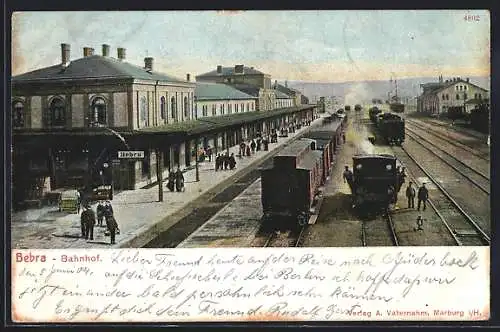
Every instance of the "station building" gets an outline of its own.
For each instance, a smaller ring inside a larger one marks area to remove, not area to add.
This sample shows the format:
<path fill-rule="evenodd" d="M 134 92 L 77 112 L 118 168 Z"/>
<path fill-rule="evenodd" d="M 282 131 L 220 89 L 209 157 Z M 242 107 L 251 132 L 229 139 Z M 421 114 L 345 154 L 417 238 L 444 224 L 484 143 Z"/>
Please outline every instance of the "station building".
<path fill-rule="evenodd" d="M 469 78 L 464 79 L 457 77 L 445 80 L 440 75 L 438 82 L 436 82 L 421 84 L 422 92 L 417 101 L 417 111 L 436 115 L 447 112 L 451 108 L 459 109 L 463 112 L 470 110 L 471 105 L 476 105 L 478 100 L 485 100 L 489 99 L 488 90 L 478 86 L 470 82 Z"/>
<path fill-rule="evenodd" d="M 201 85 L 191 82 L 189 73 L 184 80 L 154 70 L 154 60 L 151 56 L 144 59 L 144 66 L 137 66 L 126 61 L 126 50 L 118 47 L 116 59 L 110 55 L 110 45 L 102 44 L 102 55 L 94 54 L 94 48 L 84 47 L 82 57 L 71 59 L 70 44 L 61 44 L 61 62 L 57 64 L 12 77 L 12 160 L 13 202 L 41 199 L 47 193 L 64 188 L 75 188 L 97 183 L 111 184 L 115 190 L 135 189 L 155 182 L 169 170 L 179 167 L 183 169 L 194 166 L 198 144 L 213 145 L 214 151 L 238 144 L 242 140 L 254 137 L 257 132 L 266 133 L 289 121 L 313 119 L 315 111 L 314 106 L 275 109 L 275 100 L 261 101 L 270 91 L 270 76 L 260 73 L 254 77 L 262 85 L 255 87 L 248 82 L 242 84 L 253 90 L 253 95 L 227 84 Z M 143 151 L 144 157 L 139 159 L 120 159 L 118 151 Z M 259 105 L 267 111 L 258 113 Z M 216 112 L 214 117 L 212 111 L 214 104 Z M 221 113 L 221 104 L 225 105 Z"/>

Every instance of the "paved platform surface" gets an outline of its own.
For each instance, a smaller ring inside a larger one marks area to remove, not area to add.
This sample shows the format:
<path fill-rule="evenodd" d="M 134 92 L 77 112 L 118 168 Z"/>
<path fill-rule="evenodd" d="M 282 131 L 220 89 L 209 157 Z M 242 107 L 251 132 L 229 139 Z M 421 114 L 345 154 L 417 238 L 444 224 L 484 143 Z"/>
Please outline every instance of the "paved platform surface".
<path fill-rule="evenodd" d="M 154 238 L 158 225 L 203 194 L 229 182 L 250 167 L 262 161 L 274 150 L 279 148 L 298 135 L 309 129 L 322 123 L 322 118 L 312 121 L 311 126 L 304 127 L 285 138 L 278 137 L 278 143 L 269 145 L 269 151 L 259 151 L 249 157 L 237 158 L 236 170 L 214 171 L 214 162 L 204 162 L 199 164 L 199 170 L 200 182 L 195 182 L 195 168 L 184 172 L 186 190 L 182 192 L 170 192 L 164 184 L 164 202 L 158 202 L 158 185 L 151 186 L 146 189 L 128 190 L 115 194 L 112 204 L 121 232 L 116 238 L 116 244 L 111 246 L 109 236 L 105 236 L 105 227 L 94 227 L 94 241 L 81 239 L 80 220 L 80 215 L 63 212 L 59 212 L 56 206 L 31 209 L 13 213 L 11 220 L 11 248 L 65 249 L 88 248 L 116 248 L 141 247 Z M 229 149 L 230 153 L 238 154 L 238 145 Z M 96 203 L 91 206 L 95 211 Z"/>

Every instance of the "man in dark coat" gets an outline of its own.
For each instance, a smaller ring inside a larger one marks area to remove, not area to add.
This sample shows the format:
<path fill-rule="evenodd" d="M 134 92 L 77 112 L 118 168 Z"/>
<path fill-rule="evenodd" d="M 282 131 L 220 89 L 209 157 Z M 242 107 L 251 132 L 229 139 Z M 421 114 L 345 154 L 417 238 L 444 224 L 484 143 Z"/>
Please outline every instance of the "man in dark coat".
<path fill-rule="evenodd" d="M 111 244 L 115 244 L 115 238 L 117 231 L 119 232 L 118 224 L 117 224 L 116 220 L 113 215 L 107 215 L 106 218 L 106 225 L 108 230 L 110 234 L 110 242 Z"/>
<path fill-rule="evenodd" d="M 90 237 L 90 240 L 94 240 L 93 233 L 94 226 L 96 222 L 96 217 L 94 212 L 90 207 L 89 205 L 85 205 L 81 215 L 81 220 L 83 235 L 87 241 Z"/>
<path fill-rule="evenodd" d="M 218 153 L 215 159 L 215 171 L 218 171 L 221 166 L 222 162 L 221 161 L 221 155 L 219 154 Z"/>
<path fill-rule="evenodd" d="M 207 156 L 208 154 L 209 162 L 212 162 L 212 149 L 209 145 L 206 150 Z"/>
<path fill-rule="evenodd" d="M 264 146 L 264 151 L 268 151 L 269 149 L 268 144 L 269 146 L 269 140 L 268 138 L 264 138 L 262 142 Z"/>
<path fill-rule="evenodd" d="M 174 171 L 170 171 L 168 177 L 168 179 L 167 186 L 170 191 L 173 192 L 175 187 L 175 175 Z"/>
<path fill-rule="evenodd" d="M 226 170 L 229 168 L 229 157 L 227 153 L 228 152 L 224 153 L 223 158 L 222 156 L 223 162 L 223 169 Z"/>
<path fill-rule="evenodd" d="M 343 173 L 343 178 L 345 184 L 347 182 L 352 192 L 353 184 L 353 174 L 351 170 L 350 171 L 348 166 L 345 166 L 345 170 Z"/>
<path fill-rule="evenodd" d="M 228 161 L 230 169 L 232 170 L 234 169 L 236 165 L 236 161 L 234 155 L 234 153 L 231 153 L 231 154 Z"/>
<path fill-rule="evenodd" d="M 255 153 L 256 145 L 255 140 L 252 139 L 250 146 L 251 148 L 252 154 Z"/>
<path fill-rule="evenodd" d="M 177 170 L 175 174 L 176 182 L 176 188 L 177 192 L 179 192 L 183 189 L 184 185 L 184 177 L 182 172 L 179 167 Z"/>
<path fill-rule="evenodd" d="M 257 137 L 256 147 L 256 151 L 261 151 L 261 148 L 262 140 L 260 136 L 258 139 Z"/>
<path fill-rule="evenodd" d="M 105 206 L 104 206 L 102 201 L 99 201 L 97 205 L 96 212 L 97 216 L 98 226 L 103 226 L 103 220 L 104 216 Z"/>
<path fill-rule="evenodd" d="M 420 210 L 421 203 L 423 203 L 423 211 L 427 210 L 426 209 L 426 202 L 428 199 L 428 191 L 426 187 L 425 188 L 425 183 L 422 183 L 422 186 L 419 188 L 418 193 L 418 199 L 417 210 Z"/>
<path fill-rule="evenodd" d="M 407 188 L 406 189 L 406 195 L 408 202 L 408 208 L 414 208 L 414 202 L 416 194 L 416 191 L 414 187 L 413 188 L 413 183 L 410 181 Z"/>
<path fill-rule="evenodd" d="M 246 156 L 250 157 L 251 155 L 251 150 L 249 145 L 247 143 L 246 148 Z"/>

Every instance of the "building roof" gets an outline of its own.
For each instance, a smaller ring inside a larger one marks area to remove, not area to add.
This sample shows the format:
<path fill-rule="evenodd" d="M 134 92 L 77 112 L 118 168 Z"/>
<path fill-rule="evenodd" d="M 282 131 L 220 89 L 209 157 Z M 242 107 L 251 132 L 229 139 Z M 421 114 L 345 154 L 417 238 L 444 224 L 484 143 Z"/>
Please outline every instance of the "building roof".
<path fill-rule="evenodd" d="M 486 92 L 487 90 L 479 86 L 467 81 L 462 79 L 459 79 L 455 81 L 451 80 L 447 82 L 436 82 L 421 84 L 422 88 L 424 88 L 424 94 L 434 94 L 439 92 L 445 89 L 458 83 L 464 83 L 473 86 Z"/>
<path fill-rule="evenodd" d="M 169 75 L 153 71 L 149 72 L 145 69 L 139 66 L 107 56 L 94 55 L 72 60 L 66 68 L 60 64 L 39 69 L 12 77 L 12 82 L 37 81 L 55 80 L 88 79 L 93 78 L 97 79 L 114 78 L 128 78 L 148 80 L 156 80 L 168 82 L 177 82 L 188 83 L 188 82 Z"/>
<path fill-rule="evenodd" d="M 255 99 L 256 97 L 243 92 L 230 86 L 225 84 L 214 83 L 196 82 L 195 96 L 197 100 L 242 100 Z"/>
<path fill-rule="evenodd" d="M 302 93 L 298 90 L 288 87 L 286 87 L 280 84 L 276 83 L 273 86 L 275 89 L 285 94 L 293 97 L 298 94 L 300 94 Z"/>
<path fill-rule="evenodd" d="M 291 99 L 292 97 L 276 89 L 274 90 L 276 97 L 276 98 L 281 99 Z"/>
<path fill-rule="evenodd" d="M 258 97 L 261 88 L 257 86 L 248 84 L 244 84 L 243 83 L 239 84 L 230 84 L 230 86 L 247 94 L 256 97 Z"/>
<path fill-rule="evenodd" d="M 217 69 L 196 76 L 198 77 L 213 76 L 227 76 L 234 75 L 235 68 L 234 67 L 222 67 L 222 69 L 221 73 L 217 73 Z M 243 69 L 243 74 L 250 75 L 266 75 L 266 74 L 262 72 L 251 67 L 244 66 Z"/>

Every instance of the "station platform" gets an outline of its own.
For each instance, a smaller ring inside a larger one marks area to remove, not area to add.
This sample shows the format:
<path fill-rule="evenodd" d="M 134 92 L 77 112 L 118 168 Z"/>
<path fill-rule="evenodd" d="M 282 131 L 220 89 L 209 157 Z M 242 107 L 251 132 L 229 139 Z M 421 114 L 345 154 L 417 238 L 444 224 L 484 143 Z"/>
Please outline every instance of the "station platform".
<path fill-rule="evenodd" d="M 81 237 L 80 214 L 60 212 L 57 206 L 51 206 L 26 210 L 12 213 L 11 220 L 11 247 L 19 249 L 68 249 L 91 248 L 140 248 L 177 222 L 174 218 L 168 218 L 180 211 L 203 194 L 212 191 L 219 191 L 245 172 L 247 168 L 255 166 L 262 161 L 275 150 L 278 149 L 297 136 L 313 127 L 320 125 L 323 121 L 321 117 L 312 122 L 310 126 L 303 127 L 286 137 L 278 137 L 278 143 L 270 144 L 268 151 L 257 151 L 249 157 L 236 158 L 237 164 L 234 170 L 215 171 L 215 159 L 211 162 L 206 161 L 199 164 L 199 175 L 200 181 L 196 182 L 196 169 L 191 169 L 184 171 L 185 185 L 185 192 L 170 192 L 164 183 L 164 202 L 158 202 L 158 186 L 156 185 L 140 189 L 123 191 L 115 194 L 112 203 L 114 214 L 120 229 L 120 234 L 116 236 L 116 244 L 111 245 L 109 236 L 105 235 L 105 227 L 94 226 L 94 240 L 86 240 Z M 239 146 L 229 148 L 230 153 L 238 154 Z M 92 204 L 92 209 L 96 211 L 96 204 Z"/>

